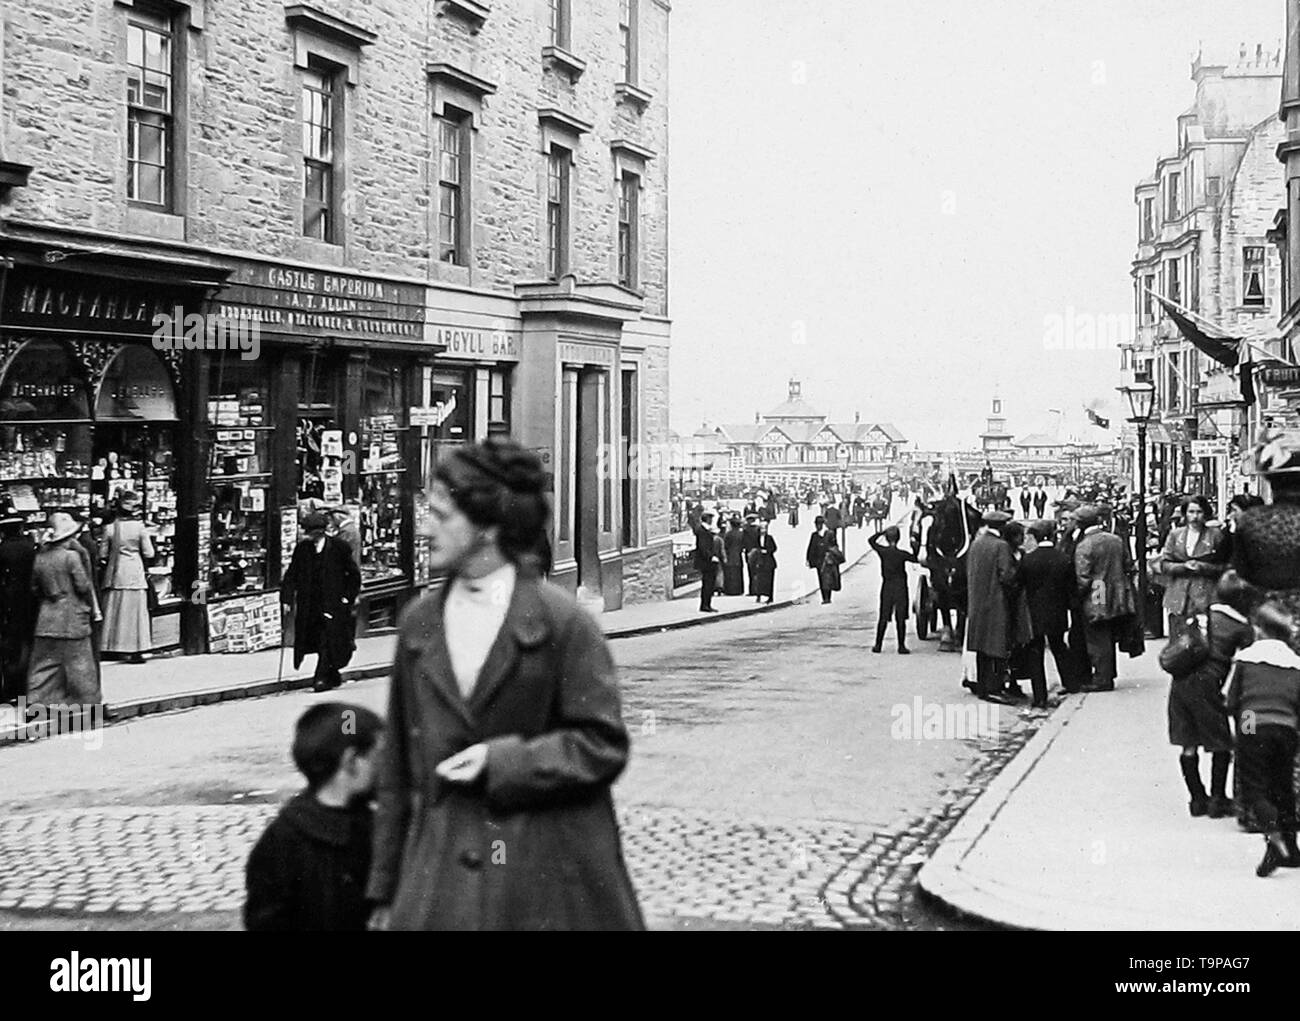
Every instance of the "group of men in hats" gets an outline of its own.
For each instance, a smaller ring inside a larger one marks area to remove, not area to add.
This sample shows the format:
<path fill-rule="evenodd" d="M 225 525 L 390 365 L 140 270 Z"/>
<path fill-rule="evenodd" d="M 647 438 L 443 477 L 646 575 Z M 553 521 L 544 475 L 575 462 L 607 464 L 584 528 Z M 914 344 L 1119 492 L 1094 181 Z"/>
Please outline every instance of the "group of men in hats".
<path fill-rule="evenodd" d="M 1132 562 L 1125 540 L 1105 528 L 1101 508 L 1066 500 L 1060 504 L 1060 523 L 1044 520 L 1032 521 L 1027 530 L 1035 545 L 1025 551 L 1023 530 L 1004 510 L 987 510 L 967 557 L 968 614 L 965 648 L 975 654 L 975 679 L 964 682 L 983 700 L 1004 703 L 1025 698 L 1016 681 L 1023 678 L 1031 681 L 1033 706 L 1046 707 L 1045 652 L 1049 647 L 1066 691 L 1111 691 L 1115 686 L 1118 647 L 1134 653 L 1134 633 L 1140 635 L 1135 588 L 1130 578 Z"/>

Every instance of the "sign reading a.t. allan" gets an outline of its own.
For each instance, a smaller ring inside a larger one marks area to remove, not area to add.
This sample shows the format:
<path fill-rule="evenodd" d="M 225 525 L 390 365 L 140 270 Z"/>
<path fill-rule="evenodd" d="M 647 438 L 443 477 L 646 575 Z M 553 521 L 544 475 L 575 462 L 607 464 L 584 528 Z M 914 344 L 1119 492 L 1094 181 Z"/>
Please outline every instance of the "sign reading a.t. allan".
<path fill-rule="evenodd" d="M 215 312 L 230 318 L 250 318 L 259 322 L 264 332 L 302 336 L 347 336 L 422 341 L 424 336 L 424 290 L 422 286 L 319 270 L 260 263 L 240 265 L 215 300 Z"/>
<path fill-rule="evenodd" d="M 489 361 L 506 361 L 517 362 L 520 357 L 521 340 L 519 332 L 498 330 L 485 330 L 446 326 L 435 326 L 434 331 L 435 343 L 445 346 L 445 357 Z"/>

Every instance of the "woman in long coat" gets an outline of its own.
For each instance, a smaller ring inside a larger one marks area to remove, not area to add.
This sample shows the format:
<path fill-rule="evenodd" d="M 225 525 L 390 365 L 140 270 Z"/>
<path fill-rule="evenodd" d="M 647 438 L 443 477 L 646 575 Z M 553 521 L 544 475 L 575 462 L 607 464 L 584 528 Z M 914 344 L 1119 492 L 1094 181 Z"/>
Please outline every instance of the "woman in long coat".
<path fill-rule="evenodd" d="M 759 535 L 754 546 L 749 552 L 749 558 L 752 586 L 757 602 L 762 602 L 765 598 L 768 603 L 772 603 L 774 590 L 774 573 L 777 565 L 775 555 L 778 547 L 775 540 L 769 533 L 768 522 L 764 520 L 759 522 Z"/>
<path fill-rule="evenodd" d="M 153 647 L 147 592 L 149 584 L 144 563 L 155 556 L 154 546 L 144 524 L 139 517 L 139 496 L 126 490 L 118 496 L 116 518 L 105 530 L 99 551 L 100 559 L 106 563 L 103 579 L 104 599 L 100 651 L 126 655 L 132 663 L 144 663 L 143 653 Z"/>
<path fill-rule="evenodd" d="M 281 599 L 286 614 L 296 608 L 294 623 L 294 668 L 298 668 L 307 655 L 318 654 L 314 690 L 323 691 L 338 687 L 342 683 L 341 670 L 350 662 L 355 646 L 355 626 L 353 610 L 361 585 L 360 573 L 346 541 L 326 535 L 327 517 L 322 511 L 308 513 L 302 524 L 306 536 L 294 549 L 290 565 L 282 580 Z"/>
<path fill-rule="evenodd" d="M 738 517 L 732 517 L 728 531 L 722 536 L 724 551 L 722 594 L 729 596 L 745 594 L 744 565 L 744 532 Z"/>
<path fill-rule="evenodd" d="M 806 555 L 807 566 L 817 572 L 820 591 L 823 605 L 831 603 L 831 592 L 841 590 L 840 565 L 843 560 L 834 531 L 827 527 L 824 516 L 816 516 L 814 524 L 816 529 L 810 537 Z"/>
<path fill-rule="evenodd" d="M 389 701 L 388 733 L 378 771 L 374 855 L 366 897 L 378 905 L 373 928 L 459 930 L 640 929 L 645 927 L 623 858 L 610 788 L 627 763 L 630 738 L 621 716 L 615 666 L 599 625 L 568 593 L 530 574 L 527 555 L 545 524 L 544 476 L 537 457 L 510 441 L 493 439 L 459 449 L 439 463 L 429 495 L 432 566 L 451 573 L 444 589 L 420 598 L 402 617 Z"/>

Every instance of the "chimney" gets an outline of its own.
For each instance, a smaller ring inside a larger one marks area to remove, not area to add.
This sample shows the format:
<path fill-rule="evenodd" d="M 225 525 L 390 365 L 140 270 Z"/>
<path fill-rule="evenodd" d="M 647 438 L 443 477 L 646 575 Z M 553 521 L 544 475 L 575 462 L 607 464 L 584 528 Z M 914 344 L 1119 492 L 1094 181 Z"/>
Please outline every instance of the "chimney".
<path fill-rule="evenodd" d="M 760 424 L 760 413 L 755 410 L 754 419 L 755 424 Z"/>
<path fill-rule="evenodd" d="M 861 419 L 860 415 L 860 411 L 855 411 L 855 415 L 854 420 L 855 424 L 860 424 Z"/>

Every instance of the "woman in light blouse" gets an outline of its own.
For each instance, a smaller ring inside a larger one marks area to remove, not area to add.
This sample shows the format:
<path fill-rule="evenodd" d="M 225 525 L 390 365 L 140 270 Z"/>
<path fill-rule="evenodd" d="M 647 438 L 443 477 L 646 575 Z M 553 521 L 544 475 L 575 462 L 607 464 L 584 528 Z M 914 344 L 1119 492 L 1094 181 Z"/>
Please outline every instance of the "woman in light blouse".
<path fill-rule="evenodd" d="M 600 625 L 568 592 L 538 578 L 536 558 L 547 515 L 542 468 L 536 456 L 508 440 L 491 439 L 456 450 L 439 462 L 429 494 L 428 532 L 432 565 L 450 576 L 445 588 L 420 599 L 403 613 L 390 691 L 388 733 L 378 773 L 374 855 L 366 897 L 376 905 L 371 927 L 384 929 L 640 929 L 644 924 L 624 862 L 610 789 L 628 760 L 629 737 L 621 715 L 615 668 Z"/>

